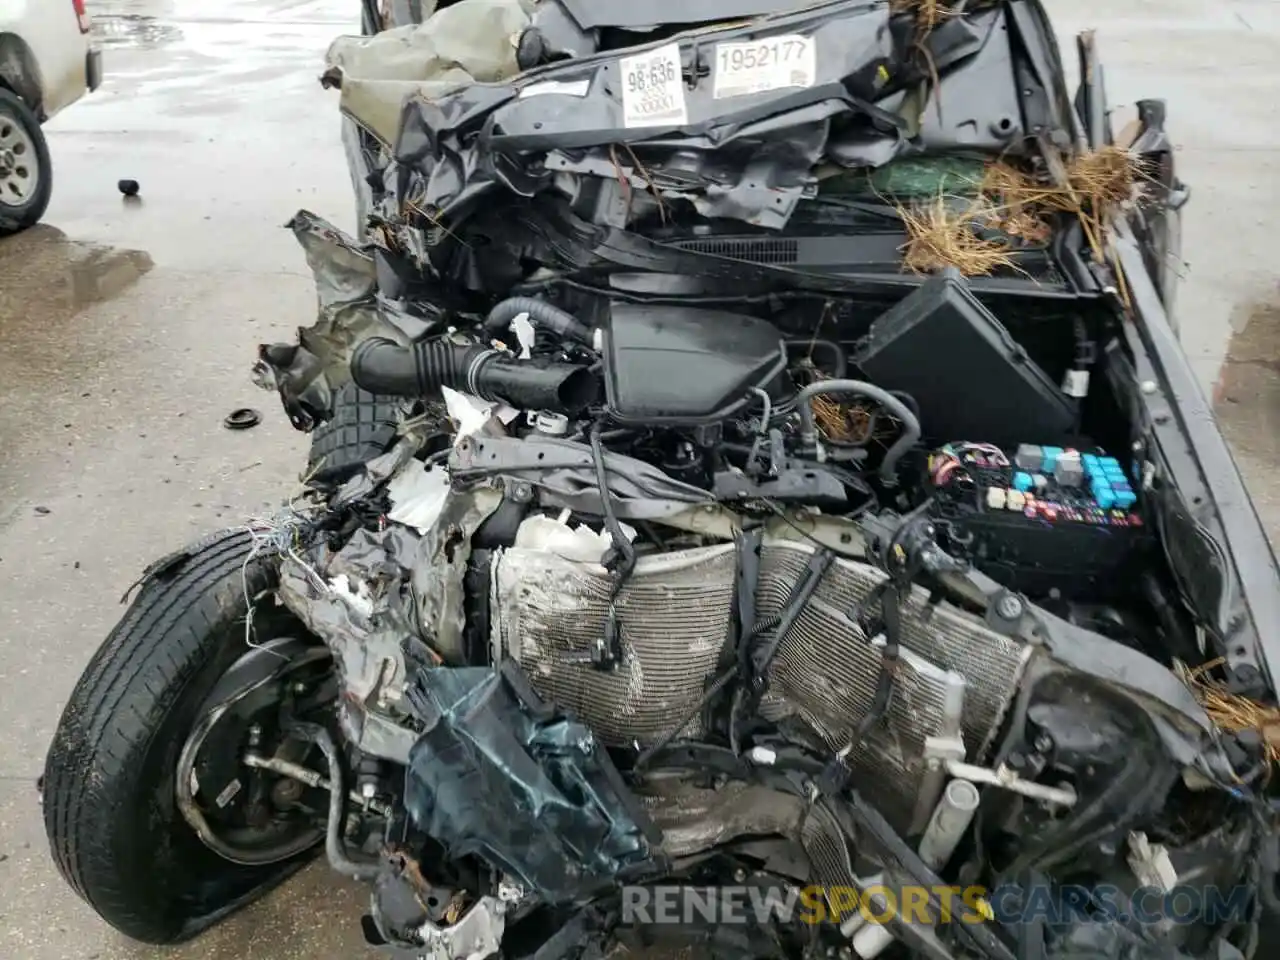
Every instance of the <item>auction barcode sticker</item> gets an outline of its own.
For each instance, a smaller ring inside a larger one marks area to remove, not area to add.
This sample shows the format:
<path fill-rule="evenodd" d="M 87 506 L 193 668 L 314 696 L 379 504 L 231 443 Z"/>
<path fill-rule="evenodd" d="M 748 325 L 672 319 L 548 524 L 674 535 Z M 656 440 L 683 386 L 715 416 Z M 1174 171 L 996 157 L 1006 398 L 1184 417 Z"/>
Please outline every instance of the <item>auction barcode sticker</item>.
<path fill-rule="evenodd" d="M 625 127 L 683 125 L 688 122 L 679 44 L 673 43 L 619 61 Z"/>
<path fill-rule="evenodd" d="M 816 83 L 816 51 L 814 38 L 794 34 L 766 38 L 755 41 L 717 44 L 715 50 L 714 98 L 719 99 L 787 88 L 809 88 Z"/>

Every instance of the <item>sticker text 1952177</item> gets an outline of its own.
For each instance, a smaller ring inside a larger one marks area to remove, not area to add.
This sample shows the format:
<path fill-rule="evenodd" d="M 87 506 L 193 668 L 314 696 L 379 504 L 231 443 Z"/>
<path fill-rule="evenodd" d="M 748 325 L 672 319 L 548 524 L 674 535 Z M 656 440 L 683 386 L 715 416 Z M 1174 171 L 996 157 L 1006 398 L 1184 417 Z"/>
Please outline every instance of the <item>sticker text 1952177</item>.
<path fill-rule="evenodd" d="M 813 37 L 792 34 L 763 38 L 755 41 L 717 44 L 715 52 L 715 72 L 714 97 L 718 99 L 788 88 L 809 88 L 816 83 L 816 51 Z"/>

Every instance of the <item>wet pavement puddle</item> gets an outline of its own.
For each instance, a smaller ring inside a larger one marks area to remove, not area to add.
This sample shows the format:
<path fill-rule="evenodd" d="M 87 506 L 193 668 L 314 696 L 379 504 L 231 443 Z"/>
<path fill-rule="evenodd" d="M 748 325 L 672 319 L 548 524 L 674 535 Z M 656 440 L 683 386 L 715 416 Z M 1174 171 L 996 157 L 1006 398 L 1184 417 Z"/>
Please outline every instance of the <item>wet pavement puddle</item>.
<path fill-rule="evenodd" d="M 87 306 L 114 298 L 124 292 L 153 267 L 152 258 L 146 252 L 72 240 L 55 227 L 40 225 L 19 236 L 0 241 L 0 316 L 6 317 L 6 338 L 13 336 L 15 326 L 31 323 L 47 329 L 49 322 L 70 318 Z"/>
<path fill-rule="evenodd" d="M 152 49 L 183 40 L 182 30 L 174 24 L 165 22 L 155 17 L 135 14 L 111 14 L 99 13 L 94 16 L 92 23 L 92 34 L 95 40 L 104 47 L 111 48 L 121 47 L 145 49 Z"/>

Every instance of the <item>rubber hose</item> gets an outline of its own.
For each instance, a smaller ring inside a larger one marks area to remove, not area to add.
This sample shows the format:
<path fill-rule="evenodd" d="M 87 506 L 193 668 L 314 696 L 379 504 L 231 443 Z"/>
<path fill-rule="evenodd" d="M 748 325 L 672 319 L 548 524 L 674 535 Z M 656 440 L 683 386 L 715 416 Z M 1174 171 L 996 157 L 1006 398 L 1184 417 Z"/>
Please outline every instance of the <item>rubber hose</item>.
<path fill-rule="evenodd" d="M 324 755 L 327 762 L 330 796 L 325 849 L 330 866 L 338 873 L 359 881 L 368 882 L 376 879 L 380 872 L 378 864 L 359 864 L 349 858 L 341 835 L 344 828 L 345 787 L 343 771 L 333 739 L 325 728 L 316 724 L 298 722 L 289 728 L 290 733 L 316 745 Z"/>
<path fill-rule="evenodd" d="M 502 300 L 491 309 L 483 323 L 483 328 L 489 337 L 504 337 L 512 321 L 521 314 L 526 314 L 533 327 L 547 330 L 562 339 L 573 340 L 591 348 L 594 338 L 592 329 L 578 320 L 571 314 L 545 301 L 530 297 L 517 296 Z"/>
<path fill-rule="evenodd" d="M 587 366 L 536 360 L 519 360 L 481 345 L 459 345 L 441 340 L 419 342 L 407 347 L 388 339 L 372 337 L 359 344 L 350 361 L 351 376 L 358 386 L 371 393 L 412 398 L 438 394 L 443 386 L 491 401 L 504 402 L 519 409 L 548 411 L 573 416 L 597 400 L 600 382 Z"/>
<path fill-rule="evenodd" d="M 882 406 L 902 422 L 902 434 L 885 455 L 879 471 L 881 482 L 888 487 L 897 484 L 896 464 L 919 439 L 922 433 L 919 420 L 903 402 L 891 393 L 872 384 L 855 380 L 836 379 L 816 382 L 805 387 L 798 393 L 796 402 L 801 420 L 800 438 L 802 443 L 808 446 L 816 446 L 818 435 L 810 402 L 814 397 L 829 394 L 853 394 L 867 397 Z"/>

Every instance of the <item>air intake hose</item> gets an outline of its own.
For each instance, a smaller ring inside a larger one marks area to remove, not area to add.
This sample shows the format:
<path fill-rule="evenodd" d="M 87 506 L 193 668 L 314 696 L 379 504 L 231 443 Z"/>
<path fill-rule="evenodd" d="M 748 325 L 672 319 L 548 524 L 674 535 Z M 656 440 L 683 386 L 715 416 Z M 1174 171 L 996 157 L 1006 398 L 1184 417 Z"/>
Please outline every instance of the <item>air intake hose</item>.
<path fill-rule="evenodd" d="M 590 347 L 593 341 L 593 330 L 569 313 L 547 302 L 530 297 L 516 296 L 501 301 L 491 309 L 483 323 L 483 328 L 488 336 L 504 338 L 512 321 L 522 314 L 527 314 L 530 322 L 536 328 L 547 330 L 563 340 L 571 340 Z"/>
<path fill-rule="evenodd" d="M 413 398 L 438 394 L 444 386 L 491 401 L 501 401 L 520 409 L 549 411 L 574 416 L 598 399 L 599 381 L 587 366 L 536 360 L 520 360 L 482 345 L 459 345 L 440 340 L 416 343 L 407 347 L 385 338 L 376 337 L 363 341 L 353 352 L 350 364 L 352 378 L 360 388 L 376 394 Z"/>

